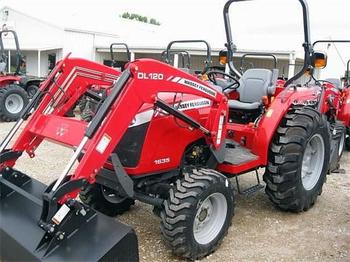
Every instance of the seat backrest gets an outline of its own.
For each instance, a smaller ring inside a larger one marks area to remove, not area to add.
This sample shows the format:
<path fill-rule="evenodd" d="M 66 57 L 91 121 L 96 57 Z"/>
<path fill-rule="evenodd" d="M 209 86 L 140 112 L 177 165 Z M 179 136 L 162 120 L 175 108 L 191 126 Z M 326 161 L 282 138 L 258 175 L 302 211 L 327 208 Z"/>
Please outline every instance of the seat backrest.
<path fill-rule="evenodd" d="M 329 78 L 327 79 L 326 80 L 326 81 L 331 83 L 337 88 L 341 90 L 342 90 L 343 87 L 342 86 L 341 80 L 336 78 Z"/>
<path fill-rule="evenodd" d="M 0 62 L 0 73 L 6 73 L 6 69 L 7 65 L 5 62 Z"/>
<path fill-rule="evenodd" d="M 263 96 L 273 95 L 276 88 L 276 84 L 278 76 L 278 69 L 268 70 L 270 69 L 259 69 L 253 68 L 255 69 L 249 69 L 245 71 L 240 80 L 240 87 L 237 89 L 240 94 L 240 101 L 247 103 L 260 102 Z"/>

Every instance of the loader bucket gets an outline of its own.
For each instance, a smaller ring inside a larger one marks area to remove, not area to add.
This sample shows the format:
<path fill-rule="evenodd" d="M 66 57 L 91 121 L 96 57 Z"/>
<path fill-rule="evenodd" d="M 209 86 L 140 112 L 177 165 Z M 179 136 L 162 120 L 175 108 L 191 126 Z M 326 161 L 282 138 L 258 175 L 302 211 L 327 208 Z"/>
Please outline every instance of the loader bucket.
<path fill-rule="evenodd" d="M 136 235 L 132 228 L 104 215 L 97 212 L 89 221 L 79 227 L 79 229 L 47 253 L 44 248 L 38 249 L 38 244 L 42 239 L 45 232 L 39 227 L 38 222 L 42 209 L 42 205 L 40 200 L 47 186 L 40 182 L 23 174 L 22 184 L 16 186 L 21 188 L 15 191 L 1 173 L 0 180 L 0 260 L 7 261 L 138 261 L 138 245 Z"/>

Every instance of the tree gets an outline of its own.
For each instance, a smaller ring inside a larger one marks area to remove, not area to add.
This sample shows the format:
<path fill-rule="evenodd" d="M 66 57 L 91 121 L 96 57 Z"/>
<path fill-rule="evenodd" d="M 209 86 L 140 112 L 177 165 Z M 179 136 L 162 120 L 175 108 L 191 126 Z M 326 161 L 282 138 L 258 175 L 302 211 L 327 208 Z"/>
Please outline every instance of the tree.
<path fill-rule="evenodd" d="M 125 19 L 135 20 L 140 22 L 147 23 L 160 26 L 160 22 L 159 22 L 154 18 L 148 19 L 148 17 L 147 16 L 143 16 L 139 14 L 132 13 L 126 12 L 125 12 L 120 16 Z"/>
<path fill-rule="evenodd" d="M 122 14 L 122 18 L 128 19 L 129 17 L 130 19 L 130 14 L 127 12 L 126 12 Z"/>

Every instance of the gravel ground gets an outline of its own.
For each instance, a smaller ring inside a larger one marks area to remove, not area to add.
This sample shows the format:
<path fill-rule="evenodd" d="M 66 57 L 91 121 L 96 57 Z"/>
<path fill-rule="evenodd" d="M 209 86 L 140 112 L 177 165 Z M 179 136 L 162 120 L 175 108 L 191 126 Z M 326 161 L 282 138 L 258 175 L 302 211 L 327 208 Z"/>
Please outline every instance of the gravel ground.
<path fill-rule="evenodd" d="M 329 176 L 321 195 L 313 208 L 307 212 L 297 214 L 282 212 L 274 208 L 263 191 L 249 197 L 237 195 L 235 214 L 229 232 L 219 249 L 213 254 L 207 257 L 201 261 L 335 261 L 350 261 L 350 152 L 345 152 L 341 164 L 342 168 L 345 169 L 345 174 L 333 174 Z M 153 215 L 151 207 L 139 202 L 127 213 L 118 217 L 118 220 L 130 225 L 136 230 L 139 242 L 140 261 L 181 261 L 173 256 L 164 243 L 159 228 L 159 218 Z M 71 155 L 72 150 L 45 142 L 37 151 L 37 157 L 32 159 L 23 156 L 15 167 L 43 182 L 48 183 L 58 176 Z M 13 124 L 9 123 L 0 123 L 0 140 L 4 137 Z M 252 176 L 246 175 L 241 178 L 243 187 L 253 181 Z"/>

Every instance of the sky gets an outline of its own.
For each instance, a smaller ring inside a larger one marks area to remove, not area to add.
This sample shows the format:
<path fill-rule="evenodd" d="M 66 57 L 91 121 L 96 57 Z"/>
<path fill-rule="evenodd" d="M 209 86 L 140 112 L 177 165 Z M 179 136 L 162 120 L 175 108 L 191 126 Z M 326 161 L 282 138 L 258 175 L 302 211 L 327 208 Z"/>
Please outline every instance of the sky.
<path fill-rule="evenodd" d="M 210 42 L 212 47 L 224 48 L 225 35 L 222 10 L 226 0 L 110 0 L 89 1 L 81 0 L 0 0 L 0 5 L 7 5 L 21 11 L 65 27 L 84 26 L 86 20 L 97 26 L 103 26 L 107 18 L 116 18 L 124 12 L 132 12 L 154 18 L 161 22 L 161 26 L 157 29 L 162 36 L 165 45 L 167 41 L 178 39 L 204 39 Z M 297 0 L 256 0 L 247 2 L 233 3 L 230 9 L 231 25 L 235 44 L 241 49 L 270 50 L 294 50 L 301 54 L 303 39 L 302 14 L 300 5 Z M 350 39 L 350 0 L 307 0 L 310 9 L 311 37 L 313 41 L 320 39 Z M 350 58 L 350 44 L 338 46 L 333 58 L 339 70 L 345 68 L 340 56 Z M 128 39 L 139 37 L 124 29 L 119 28 L 116 22 L 116 32 L 123 31 L 129 34 Z M 155 39 L 138 39 L 144 43 L 155 41 Z"/>

